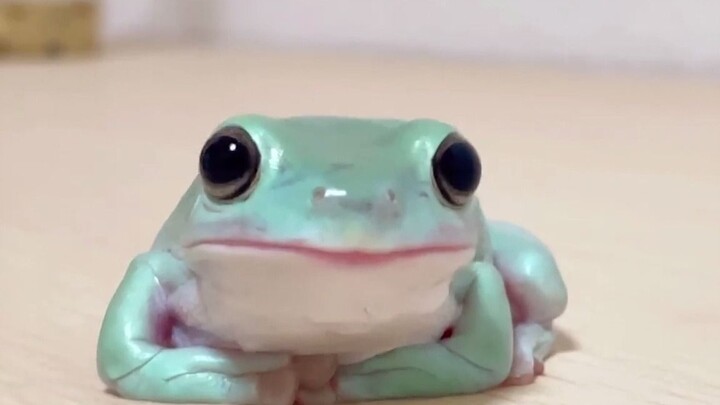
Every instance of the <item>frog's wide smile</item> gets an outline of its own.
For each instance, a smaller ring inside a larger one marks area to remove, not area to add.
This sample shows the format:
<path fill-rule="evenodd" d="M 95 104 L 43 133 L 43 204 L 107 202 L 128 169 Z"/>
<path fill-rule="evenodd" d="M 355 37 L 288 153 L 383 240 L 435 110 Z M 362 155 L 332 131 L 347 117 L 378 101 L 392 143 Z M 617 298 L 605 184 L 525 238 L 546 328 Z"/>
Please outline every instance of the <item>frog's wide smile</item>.
<path fill-rule="evenodd" d="M 185 245 L 185 249 L 191 249 L 201 247 L 212 247 L 290 253 L 313 257 L 329 261 L 347 264 L 373 264 L 404 259 L 409 259 L 436 254 L 443 254 L 458 253 L 474 249 L 474 246 L 461 244 L 451 245 L 429 244 L 382 250 L 378 249 L 348 248 L 330 248 L 313 245 L 303 241 L 275 242 L 247 239 L 216 238 L 196 240 Z"/>

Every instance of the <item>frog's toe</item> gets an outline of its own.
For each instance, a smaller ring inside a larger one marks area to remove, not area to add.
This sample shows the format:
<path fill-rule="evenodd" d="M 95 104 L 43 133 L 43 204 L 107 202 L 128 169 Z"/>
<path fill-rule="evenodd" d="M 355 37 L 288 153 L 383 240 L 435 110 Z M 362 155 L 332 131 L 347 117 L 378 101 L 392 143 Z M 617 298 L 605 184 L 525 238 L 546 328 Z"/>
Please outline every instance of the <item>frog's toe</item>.
<path fill-rule="evenodd" d="M 537 359 L 533 359 L 531 369 L 524 367 L 513 368 L 508 378 L 504 381 L 503 385 L 508 386 L 517 386 L 530 384 L 534 382 L 537 376 L 544 374 L 544 365 L 543 361 Z"/>
<path fill-rule="evenodd" d="M 336 391 L 329 385 L 323 388 L 315 390 L 300 389 L 293 405 L 332 405 L 337 403 L 337 396 Z"/>
<path fill-rule="evenodd" d="M 538 324 L 533 323 L 531 324 L 521 324 L 516 326 L 514 332 L 514 355 L 512 367 L 508 378 L 505 383 L 507 385 L 524 385 L 534 382 L 536 376 L 543 374 L 544 370 L 544 360 L 548 357 L 554 341 L 554 333 L 550 329 Z"/>
<path fill-rule="evenodd" d="M 293 361 L 293 367 L 297 376 L 299 385 L 302 388 L 313 390 L 322 388 L 329 383 L 336 371 L 337 363 L 335 356 L 325 355 L 313 355 L 311 356 L 302 356 L 296 357 Z"/>
<path fill-rule="evenodd" d="M 287 368 L 261 375 L 257 386 L 259 403 L 263 405 L 274 405 L 278 404 L 289 405 L 293 403 L 298 386 L 298 382 L 296 378 L 295 373 L 292 369 Z"/>

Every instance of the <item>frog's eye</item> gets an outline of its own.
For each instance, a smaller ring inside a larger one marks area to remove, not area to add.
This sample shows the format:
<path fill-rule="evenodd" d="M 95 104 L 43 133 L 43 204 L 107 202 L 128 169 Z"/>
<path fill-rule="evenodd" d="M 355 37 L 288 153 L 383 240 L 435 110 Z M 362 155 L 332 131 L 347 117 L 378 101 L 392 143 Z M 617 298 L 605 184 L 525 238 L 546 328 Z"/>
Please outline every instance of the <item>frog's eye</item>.
<path fill-rule="evenodd" d="M 438 148 L 432 160 L 433 177 L 436 189 L 447 204 L 457 207 L 465 205 L 472 197 L 480 182 L 482 169 L 479 157 L 474 147 L 466 140 L 458 134 L 452 133 L 445 138 Z"/>
<path fill-rule="evenodd" d="M 258 147 L 246 130 L 237 126 L 229 126 L 221 129 L 211 136 L 204 145 L 200 155 L 200 174 L 203 180 L 205 192 L 212 198 L 219 200 L 230 200 L 247 193 L 255 182 L 259 170 L 260 154 Z"/>

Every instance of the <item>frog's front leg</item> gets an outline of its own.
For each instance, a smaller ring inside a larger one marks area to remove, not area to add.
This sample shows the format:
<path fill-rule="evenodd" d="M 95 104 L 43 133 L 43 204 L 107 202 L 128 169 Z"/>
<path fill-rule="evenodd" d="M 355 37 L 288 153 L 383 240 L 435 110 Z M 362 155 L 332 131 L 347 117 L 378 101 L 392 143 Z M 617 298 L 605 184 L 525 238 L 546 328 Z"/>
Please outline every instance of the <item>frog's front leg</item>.
<path fill-rule="evenodd" d="M 337 402 L 346 402 L 383 399 L 444 396 L 479 392 L 501 384 L 508 375 L 512 360 L 512 332 L 511 311 L 505 292 L 502 277 L 492 264 L 484 262 L 476 262 L 460 275 L 454 289 L 462 305 L 462 314 L 455 325 L 452 337 L 433 343 L 399 348 L 357 364 L 339 367 L 336 377 Z"/>
<path fill-rule="evenodd" d="M 489 223 L 489 231 L 493 248 L 493 262 L 503 277 L 512 309 L 514 329 L 514 357 L 513 366 L 507 383 L 515 385 L 531 383 L 536 375 L 541 374 L 544 368 L 543 363 L 549 354 L 555 339 L 555 333 L 552 327 L 553 320 L 563 313 L 567 305 L 567 291 L 553 256 L 549 249 L 536 237 L 528 231 L 516 225 L 505 222 L 494 221 Z"/>
<path fill-rule="evenodd" d="M 179 284 L 187 278 L 187 271 L 182 263 L 165 252 L 151 252 L 135 257 L 109 305 L 99 336 L 97 359 L 98 372 L 109 388 L 125 398 L 164 402 L 186 402 L 256 404 L 291 404 L 296 384 L 294 373 L 288 367 L 290 360 L 288 356 L 271 354 L 254 354 L 203 346 L 177 347 L 168 344 L 157 334 L 162 320 L 157 308 L 164 299 L 166 284 Z"/>

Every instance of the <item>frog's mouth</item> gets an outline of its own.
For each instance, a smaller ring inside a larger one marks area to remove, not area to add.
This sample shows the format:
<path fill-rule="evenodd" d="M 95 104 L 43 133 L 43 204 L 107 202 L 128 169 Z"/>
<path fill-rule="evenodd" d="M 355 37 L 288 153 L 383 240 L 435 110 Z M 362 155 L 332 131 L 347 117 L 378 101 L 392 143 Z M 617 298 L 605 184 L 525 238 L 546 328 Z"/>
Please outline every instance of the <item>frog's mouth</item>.
<path fill-rule="evenodd" d="M 214 249 L 235 249 L 239 251 L 256 252 L 278 252 L 301 255 L 311 257 L 325 261 L 350 265 L 383 263 L 400 260 L 413 259 L 424 256 L 440 254 L 456 254 L 474 250 L 473 246 L 460 244 L 452 245 L 428 245 L 410 246 L 388 250 L 352 248 L 331 248 L 315 246 L 301 241 L 285 242 L 270 242 L 257 240 L 237 239 L 225 239 L 204 239 L 191 242 L 186 245 L 185 249 L 205 248 Z"/>

